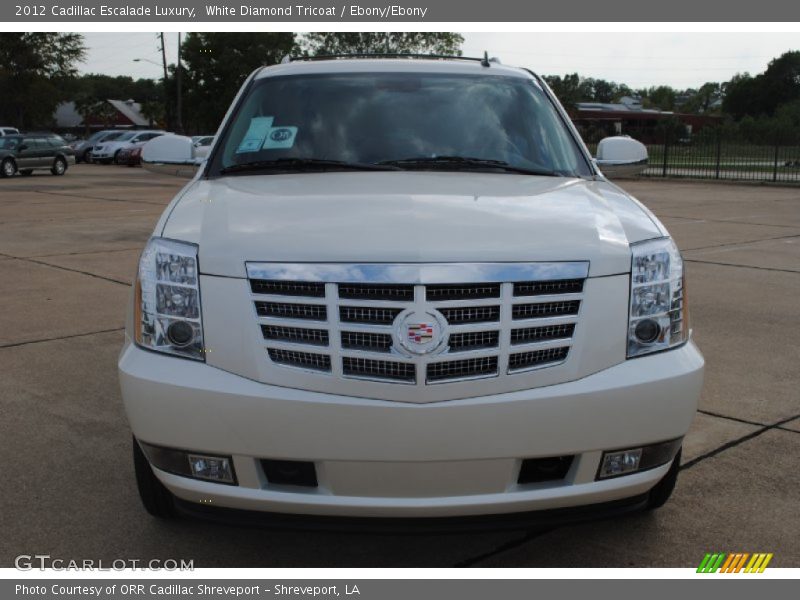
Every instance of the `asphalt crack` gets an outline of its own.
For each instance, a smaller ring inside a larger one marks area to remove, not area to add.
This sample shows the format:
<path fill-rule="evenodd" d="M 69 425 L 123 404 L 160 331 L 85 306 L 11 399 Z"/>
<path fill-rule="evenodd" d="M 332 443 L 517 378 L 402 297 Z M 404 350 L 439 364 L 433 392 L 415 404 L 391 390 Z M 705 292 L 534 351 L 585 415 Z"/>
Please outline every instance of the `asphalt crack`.
<path fill-rule="evenodd" d="M 521 546 L 533 540 L 554 530 L 555 528 L 528 532 L 523 536 L 504 543 L 491 550 L 463 560 L 452 565 L 457 568 L 466 568 L 471 567 L 480 562 Z"/>
<path fill-rule="evenodd" d="M 38 339 L 36 340 L 31 340 L 0 345 L 0 349 L 18 347 L 33 344 L 83 337 L 91 336 L 106 333 L 124 331 L 124 327 L 96 331 L 76 334 L 72 334 L 58 337 Z"/>
<path fill-rule="evenodd" d="M 87 271 L 57 265 L 29 257 L 24 257 L 12 256 L 3 254 L 3 256 L 44 266 L 52 268 L 81 274 L 109 282 L 130 287 L 131 283 Z"/>
<path fill-rule="evenodd" d="M 800 274 L 800 271 L 785 269 L 747 265 L 702 260 L 685 258 L 682 260 L 685 262 L 722 266 L 760 270 L 774 272 L 790 273 L 795 274 Z"/>

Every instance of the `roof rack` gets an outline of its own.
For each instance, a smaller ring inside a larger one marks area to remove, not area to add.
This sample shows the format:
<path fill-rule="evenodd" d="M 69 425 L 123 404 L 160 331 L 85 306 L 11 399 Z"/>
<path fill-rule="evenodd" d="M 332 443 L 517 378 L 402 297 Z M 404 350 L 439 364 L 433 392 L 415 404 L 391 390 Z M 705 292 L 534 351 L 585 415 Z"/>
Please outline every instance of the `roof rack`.
<path fill-rule="evenodd" d="M 287 55 L 281 60 L 281 64 L 287 64 L 292 62 L 307 61 L 318 61 L 344 59 L 368 59 L 372 58 L 387 59 L 417 59 L 440 60 L 458 60 L 479 62 L 483 67 L 490 67 L 492 63 L 500 64 L 499 58 L 489 58 L 486 52 L 482 58 L 451 55 L 408 53 L 355 53 L 353 54 L 340 54 L 309 56 L 297 56 Z"/>

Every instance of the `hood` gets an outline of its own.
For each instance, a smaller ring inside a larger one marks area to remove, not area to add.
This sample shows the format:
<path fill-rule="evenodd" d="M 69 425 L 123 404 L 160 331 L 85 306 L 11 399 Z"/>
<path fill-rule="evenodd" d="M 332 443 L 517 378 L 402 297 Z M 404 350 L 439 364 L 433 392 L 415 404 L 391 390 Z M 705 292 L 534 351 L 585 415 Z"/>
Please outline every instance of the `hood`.
<path fill-rule="evenodd" d="M 603 276 L 630 271 L 630 242 L 662 235 L 656 221 L 639 204 L 608 182 L 518 175 L 454 172 L 345 172 L 281 175 L 236 176 L 193 182 L 173 209 L 163 229 L 162 236 L 199 243 L 200 272 L 231 277 L 246 277 L 245 262 L 378 262 L 382 263 L 590 261 L 590 276 Z"/>

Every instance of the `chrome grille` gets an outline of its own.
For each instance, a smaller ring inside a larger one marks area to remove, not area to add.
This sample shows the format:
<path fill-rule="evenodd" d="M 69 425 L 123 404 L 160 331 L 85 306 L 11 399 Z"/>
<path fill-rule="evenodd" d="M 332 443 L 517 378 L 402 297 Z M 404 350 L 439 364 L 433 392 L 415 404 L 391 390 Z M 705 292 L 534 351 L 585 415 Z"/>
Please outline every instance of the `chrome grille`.
<path fill-rule="evenodd" d="M 263 316 L 293 319 L 300 319 L 322 321 L 327 320 L 327 311 L 325 305 L 283 303 L 277 302 L 256 302 L 256 309 L 259 316 Z"/>
<path fill-rule="evenodd" d="M 258 294 L 268 294 L 292 296 L 316 297 L 320 298 L 325 296 L 325 284 L 317 282 L 298 282 L 286 281 L 264 280 L 250 280 L 252 292 Z"/>
<path fill-rule="evenodd" d="M 381 285 L 359 284 L 342 284 L 338 286 L 338 293 L 340 298 L 362 300 L 413 301 L 414 293 L 414 288 L 410 285 Z"/>
<path fill-rule="evenodd" d="M 560 325 L 554 325 L 539 327 L 513 329 L 511 332 L 511 344 L 516 345 L 548 340 L 571 338 L 575 328 L 575 324 L 562 324 Z"/>
<path fill-rule="evenodd" d="M 509 358 L 509 372 L 513 372 L 536 367 L 540 367 L 549 364 L 562 362 L 566 359 L 570 348 L 567 346 L 511 354 Z"/>
<path fill-rule="evenodd" d="M 343 373 L 348 376 L 401 381 L 413 383 L 416 379 L 415 368 L 414 364 L 390 361 L 359 358 L 345 356 L 343 359 Z"/>
<path fill-rule="evenodd" d="M 398 384 L 438 385 L 491 377 L 510 377 L 517 373 L 567 362 L 579 321 L 588 263 L 567 263 L 570 277 L 547 279 L 520 278 L 519 273 L 536 272 L 536 263 L 482 266 L 466 265 L 436 265 L 424 278 L 414 275 L 424 272 L 426 265 L 271 265 L 267 263 L 248 263 L 251 295 L 268 358 L 275 366 L 300 368 L 320 376 L 346 378 Z M 428 354 L 411 346 L 422 327 L 422 332 L 432 328 L 445 339 Z M 478 273 L 486 281 L 464 282 L 461 275 Z M 543 277 L 560 268 L 558 262 L 540 270 Z M 489 279 L 486 273 L 512 274 L 500 281 Z M 361 276 L 348 281 L 339 278 L 360 271 Z"/>
<path fill-rule="evenodd" d="M 347 349 L 355 349 L 382 352 L 389 352 L 393 343 L 392 335 L 388 334 L 364 332 L 343 331 L 341 334 L 341 347 Z"/>
<path fill-rule="evenodd" d="M 499 331 L 482 331 L 478 332 L 455 333 L 450 335 L 448 344 L 451 352 L 455 352 L 466 351 L 485 348 L 494 348 L 498 346 L 499 336 Z"/>
<path fill-rule="evenodd" d="M 583 290 L 584 279 L 572 279 L 568 280 L 547 281 L 535 282 L 519 282 L 514 284 L 514 296 L 526 296 L 581 293 Z"/>
<path fill-rule="evenodd" d="M 262 332 L 265 339 L 275 340 L 324 346 L 328 345 L 329 339 L 327 330 L 311 329 L 292 327 L 288 327 L 269 325 L 261 325 Z"/>
<path fill-rule="evenodd" d="M 391 325 L 396 317 L 402 309 L 396 309 L 372 307 L 362 307 L 342 306 L 340 309 L 340 318 L 341 322 L 385 325 Z"/>
<path fill-rule="evenodd" d="M 473 323 L 494 322 L 499 320 L 500 314 L 500 306 L 483 306 L 480 307 L 441 308 L 439 310 L 449 324 L 454 325 Z"/>
<path fill-rule="evenodd" d="M 531 304 L 517 304 L 513 306 L 512 318 L 516 320 L 540 318 L 569 315 L 574 315 L 578 313 L 580 301 L 557 302 L 543 302 Z"/>
<path fill-rule="evenodd" d="M 323 371 L 331 371 L 330 356 L 314 353 L 268 348 L 268 355 L 273 362 L 291 366 L 306 368 Z"/>
<path fill-rule="evenodd" d="M 464 379 L 488 376 L 493 376 L 497 374 L 498 362 L 498 356 L 486 356 L 488 357 L 473 358 L 467 359 L 433 363 L 428 365 L 427 370 L 427 380 L 429 383 L 449 380 Z"/>
<path fill-rule="evenodd" d="M 438 285 L 430 285 L 426 287 L 426 300 L 431 301 L 481 299 L 486 298 L 499 298 L 501 286 L 498 282 L 494 284 L 476 284 L 472 285 L 462 284 Z"/>

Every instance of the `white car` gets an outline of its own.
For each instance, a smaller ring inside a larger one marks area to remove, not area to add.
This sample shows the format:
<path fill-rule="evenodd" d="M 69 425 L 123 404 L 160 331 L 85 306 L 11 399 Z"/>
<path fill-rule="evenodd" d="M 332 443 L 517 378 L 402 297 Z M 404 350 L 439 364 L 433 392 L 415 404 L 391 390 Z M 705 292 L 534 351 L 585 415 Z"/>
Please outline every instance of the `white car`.
<path fill-rule="evenodd" d="M 141 256 L 119 367 L 122 395 L 132 431 L 137 481 L 145 508 L 154 515 L 254 512 L 347 517 L 465 517 L 529 513 L 549 520 L 567 514 L 607 514 L 664 504 L 676 483 L 682 441 L 696 412 L 705 362 L 689 335 L 682 258 L 667 230 L 650 211 L 604 176 L 647 162 L 644 146 L 628 138 L 606 139 L 595 162 L 544 80 L 530 72 L 481 59 L 356 59 L 325 60 L 299 59 L 255 71 L 240 88 L 207 159 L 195 157 L 190 137 L 164 136 L 143 147 L 144 166 L 157 171 L 191 173 L 193 178 L 166 208 Z"/>
<path fill-rule="evenodd" d="M 91 151 L 91 159 L 95 162 L 106 163 L 116 162 L 120 151 L 126 148 L 145 143 L 150 140 L 165 134 L 166 132 L 158 130 L 134 130 L 123 133 L 109 140 L 103 140 L 94 145 Z"/>

